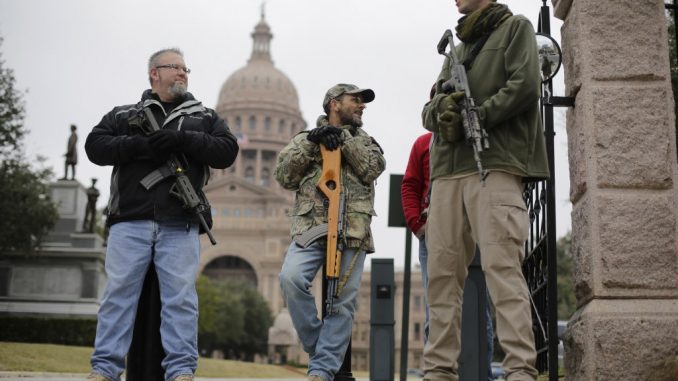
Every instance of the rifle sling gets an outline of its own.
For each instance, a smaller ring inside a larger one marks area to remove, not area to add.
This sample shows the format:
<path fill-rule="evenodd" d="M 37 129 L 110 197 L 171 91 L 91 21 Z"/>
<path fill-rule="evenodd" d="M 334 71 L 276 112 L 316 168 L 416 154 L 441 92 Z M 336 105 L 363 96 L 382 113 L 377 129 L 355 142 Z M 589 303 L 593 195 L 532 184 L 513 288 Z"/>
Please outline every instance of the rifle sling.
<path fill-rule="evenodd" d="M 482 49 L 490 36 L 492 31 L 489 31 L 481 36 L 478 43 L 473 47 L 469 55 L 462 63 L 467 72 L 471 69 L 472 65 L 479 53 Z"/>

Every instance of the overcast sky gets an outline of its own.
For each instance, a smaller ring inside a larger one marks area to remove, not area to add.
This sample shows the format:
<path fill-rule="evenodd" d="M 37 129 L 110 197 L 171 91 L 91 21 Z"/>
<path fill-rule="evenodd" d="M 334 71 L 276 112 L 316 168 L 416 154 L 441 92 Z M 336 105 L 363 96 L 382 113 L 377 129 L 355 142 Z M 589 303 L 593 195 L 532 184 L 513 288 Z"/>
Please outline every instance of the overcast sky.
<path fill-rule="evenodd" d="M 6 66 L 15 70 L 17 88 L 24 91 L 27 111 L 25 126 L 30 132 L 24 143 L 29 157 L 44 155 L 58 178 L 63 175 L 63 157 L 71 123 L 77 124 L 79 133 L 77 179 L 87 187 L 94 176 L 102 193 L 98 206 L 103 207 L 107 201 L 111 167 L 98 167 L 88 161 L 83 146 L 87 134 L 103 115 L 117 105 L 135 103 L 148 85 L 146 66 L 149 54 L 161 48 L 176 46 L 184 50 L 187 65 L 191 68 L 189 90 L 208 107 L 215 108 L 220 87 L 232 73 L 246 64 L 252 45 L 250 34 L 260 18 L 261 1 L 246 0 L 116 1 L 90 0 L 0 0 L 0 35 L 5 39 L 0 49 Z M 368 105 L 363 117 L 364 127 L 383 147 L 387 161 L 386 171 L 378 181 L 376 207 L 378 217 L 372 220 L 378 257 L 395 257 L 397 266 L 403 263 L 405 240 L 404 228 L 387 228 L 389 175 L 404 173 L 412 142 L 425 131 L 421 126 L 420 112 L 444 59 L 436 52 L 436 45 L 444 30 L 455 26 L 459 17 L 453 0 L 268 0 L 265 7 L 266 19 L 273 33 L 271 51 L 275 66 L 289 76 L 298 91 L 302 115 L 311 128 L 321 109 L 324 92 L 335 83 L 346 82 L 374 89 L 377 99 Z M 569 181 L 564 110 L 556 110 L 557 237 L 570 230 Z M 514 14 L 524 14 L 536 25 L 542 0 L 506 0 Z M 562 68 L 556 79 L 556 95 L 564 95 Z M 552 17 L 552 33 L 559 42 L 561 21 Z M 415 238 L 412 263 L 417 263 Z"/>

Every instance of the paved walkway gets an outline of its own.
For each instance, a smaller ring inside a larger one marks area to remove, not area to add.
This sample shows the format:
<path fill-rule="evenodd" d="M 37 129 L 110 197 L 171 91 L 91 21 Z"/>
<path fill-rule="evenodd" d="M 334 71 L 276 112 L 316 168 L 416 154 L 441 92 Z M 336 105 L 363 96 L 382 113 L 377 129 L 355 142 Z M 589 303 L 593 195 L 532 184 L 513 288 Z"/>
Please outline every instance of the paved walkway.
<path fill-rule="evenodd" d="M 87 375 L 88 374 L 74 374 L 52 373 L 20 372 L 0 372 L 0 381 L 52 381 L 84 381 Z M 308 379 L 304 377 L 300 378 L 269 379 L 259 378 L 255 379 L 251 378 L 205 378 L 197 377 L 195 381 L 307 381 Z M 369 381 L 369 378 L 356 378 L 356 381 Z"/>

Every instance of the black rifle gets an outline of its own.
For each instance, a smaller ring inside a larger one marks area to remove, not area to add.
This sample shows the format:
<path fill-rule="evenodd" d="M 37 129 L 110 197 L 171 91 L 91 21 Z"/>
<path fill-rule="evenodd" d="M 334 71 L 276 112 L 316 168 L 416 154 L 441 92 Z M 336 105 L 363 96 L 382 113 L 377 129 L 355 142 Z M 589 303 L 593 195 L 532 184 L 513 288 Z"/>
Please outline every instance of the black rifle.
<path fill-rule="evenodd" d="M 474 157 L 477 165 L 481 183 L 484 185 L 488 172 L 483 169 L 480 154 L 484 149 L 489 149 L 489 142 L 487 132 L 480 126 L 477 108 L 472 97 L 465 67 L 459 60 L 456 54 L 452 31 L 448 29 L 443 35 L 437 46 L 438 53 L 449 58 L 450 62 L 450 79 L 442 84 L 442 88 L 445 93 L 462 92 L 466 94 L 461 102 L 461 113 L 464 130 L 465 141 L 473 147 Z M 448 45 L 450 46 L 449 52 L 445 54 L 445 50 Z"/>
<path fill-rule="evenodd" d="M 207 211 L 211 212 L 208 204 L 199 197 L 185 172 L 186 172 L 182 163 L 175 154 L 171 154 L 166 164 L 172 174 L 176 179 L 174 184 L 170 189 L 170 193 L 181 200 L 184 208 L 189 209 L 198 216 L 199 220 L 201 226 L 208 236 L 210 241 L 214 245 L 218 244 L 213 236 L 202 214 Z M 140 123 L 140 126 L 145 135 L 150 135 L 155 132 L 161 130 L 152 112 L 149 107 L 143 107 L 145 118 L 149 123 Z"/>

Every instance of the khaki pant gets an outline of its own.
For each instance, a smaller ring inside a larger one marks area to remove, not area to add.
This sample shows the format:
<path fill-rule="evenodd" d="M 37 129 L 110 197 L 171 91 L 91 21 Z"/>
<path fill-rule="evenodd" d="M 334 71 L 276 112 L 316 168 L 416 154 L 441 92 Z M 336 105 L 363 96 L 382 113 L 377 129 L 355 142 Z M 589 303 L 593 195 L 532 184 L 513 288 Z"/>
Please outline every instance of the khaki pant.
<path fill-rule="evenodd" d="M 486 178 L 486 186 L 482 186 L 476 174 L 460 178 L 438 178 L 433 183 L 426 234 L 426 241 L 429 252 L 428 263 L 429 282 L 427 295 L 430 306 L 430 332 L 424 355 L 425 380 L 458 380 L 458 359 L 461 343 L 461 309 L 464 284 L 470 263 L 474 255 L 476 242 L 480 250 L 482 266 L 491 298 L 495 306 L 497 331 L 500 345 L 506 354 L 503 365 L 507 373 L 507 381 L 535 380 L 537 372 L 534 366 L 536 356 L 528 291 L 521 269 L 521 264 L 524 257 L 524 243 L 527 238 L 529 226 L 527 211 L 522 196 L 523 187 L 520 177 L 502 172 L 493 172 Z"/>

